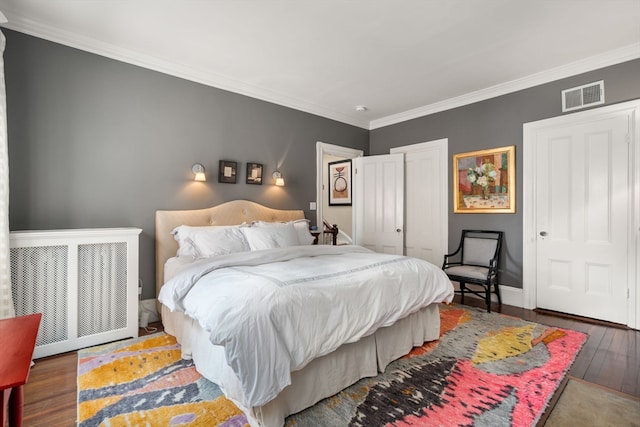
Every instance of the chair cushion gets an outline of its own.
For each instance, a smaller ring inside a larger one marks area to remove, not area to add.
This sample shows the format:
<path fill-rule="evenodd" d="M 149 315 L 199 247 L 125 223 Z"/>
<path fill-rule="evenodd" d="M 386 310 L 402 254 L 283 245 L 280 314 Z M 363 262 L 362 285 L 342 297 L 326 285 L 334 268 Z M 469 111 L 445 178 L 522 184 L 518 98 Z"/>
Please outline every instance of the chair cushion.
<path fill-rule="evenodd" d="M 464 240 L 464 249 L 463 247 L 464 258 L 462 261 L 463 264 L 471 264 L 480 265 L 488 267 L 490 265 L 490 261 L 495 255 L 497 243 L 496 239 L 476 238 L 466 237 Z"/>
<path fill-rule="evenodd" d="M 464 277 L 467 277 L 471 279 L 484 281 L 486 280 L 489 269 L 484 267 L 472 266 L 455 266 L 444 269 L 445 273 L 448 275 Z"/>

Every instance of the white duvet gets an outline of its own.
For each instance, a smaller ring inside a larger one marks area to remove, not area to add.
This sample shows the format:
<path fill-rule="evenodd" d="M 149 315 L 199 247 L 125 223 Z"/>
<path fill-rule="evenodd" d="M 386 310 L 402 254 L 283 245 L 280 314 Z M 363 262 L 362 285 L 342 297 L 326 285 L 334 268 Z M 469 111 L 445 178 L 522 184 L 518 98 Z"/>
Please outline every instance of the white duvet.
<path fill-rule="evenodd" d="M 346 343 L 354 342 L 434 302 L 450 302 L 453 296 L 453 286 L 441 269 L 425 261 L 408 257 L 375 253 L 358 246 L 301 246 L 240 253 L 199 260 L 165 283 L 158 299 L 172 311 L 181 311 L 195 319 L 210 335 L 211 343 L 224 347 L 227 361 L 240 380 L 249 406 L 261 406 L 270 401 L 291 382 L 291 372 L 301 369 L 313 359 L 331 352 Z"/>

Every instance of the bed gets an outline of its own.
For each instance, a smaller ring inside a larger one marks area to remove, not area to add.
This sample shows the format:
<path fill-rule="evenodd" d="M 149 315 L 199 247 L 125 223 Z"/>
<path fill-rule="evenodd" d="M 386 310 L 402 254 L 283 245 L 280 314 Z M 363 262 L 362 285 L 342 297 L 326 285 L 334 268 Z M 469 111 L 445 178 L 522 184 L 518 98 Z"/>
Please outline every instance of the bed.
<path fill-rule="evenodd" d="M 245 413 L 251 426 L 282 426 L 286 417 L 333 395 L 362 378 L 377 375 L 392 361 L 408 353 L 413 347 L 438 338 L 440 330 L 438 303 L 451 301 L 453 294 L 451 283 L 438 267 L 413 258 L 373 253 L 357 246 L 291 245 L 264 248 L 255 244 L 255 234 L 261 226 L 280 235 L 285 226 L 295 225 L 301 242 L 303 238 L 301 224 L 307 225 L 302 210 L 276 210 L 246 200 L 237 200 L 206 209 L 156 212 L 156 286 L 164 330 L 178 339 L 185 358 L 192 358 L 198 371 L 221 388 L 225 395 Z M 184 238 L 179 245 L 173 233 L 178 230 L 196 239 L 201 227 L 207 232 L 241 233 L 251 244 L 250 250 L 238 253 L 184 254 Z M 249 306 L 236 309 L 245 294 Z M 395 277 L 394 269 L 402 269 L 401 276 Z M 367 288 L 377 288 L 379 293 L 368 293 Z M 354 304 L 367 308 L 359 311 Z"/>

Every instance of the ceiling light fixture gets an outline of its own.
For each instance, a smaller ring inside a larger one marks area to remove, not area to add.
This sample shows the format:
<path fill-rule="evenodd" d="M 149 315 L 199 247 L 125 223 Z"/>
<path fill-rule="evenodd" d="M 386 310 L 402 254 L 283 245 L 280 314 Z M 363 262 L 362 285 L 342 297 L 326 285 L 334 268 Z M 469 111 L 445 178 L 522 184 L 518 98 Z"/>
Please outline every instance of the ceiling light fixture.
<path fill-rule="evenodd" d="M 360 106 L 356 106 L 355 109 L 358 112 L 364 112 L 368 110 L 366 106 L 358 105 Z"/>

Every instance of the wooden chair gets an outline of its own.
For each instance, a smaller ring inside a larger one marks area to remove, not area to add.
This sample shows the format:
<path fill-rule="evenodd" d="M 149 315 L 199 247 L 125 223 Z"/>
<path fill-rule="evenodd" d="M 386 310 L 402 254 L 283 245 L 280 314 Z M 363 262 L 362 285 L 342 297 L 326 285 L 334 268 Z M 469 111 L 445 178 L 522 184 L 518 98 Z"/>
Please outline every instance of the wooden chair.
<path fill-rule="evenodd" d="M 463 230 L 459 246 L 455 252 L 445 255 L 442 268 L 451 280 L 459 282 L 460 290 L 456 292 L 461 294 L 461 302 L 464 303 L 465 292 L 471 293 L 484 299 L 487 307 L 487 311 L 491 313 L 491 295 L 493 286 L 500 305 L 501 303 L 498 275 L 499 258 L 503 235 L 503 231 L 471 230 Z M 483 291 L 467 288 L 468 284 L 483 287 Z"/>
<path fill-rule="evenodd" d="M 314 238 L 313 245 L 319 245 L 319 238 L 320 234 L 323 234 L 324 238 L 323 244 L 327 244 L 327 236 L 330 236 L 331 243 L 334 245 L 337 245 L 337 237 L 339 230 L 337 224 L 330 225 L 327 221 L 323 219 L 323 225 L 324 227 L 322 232 L 315 230 L 310 230 L 310 232 Z"/>
<path fill-rule="evenodd" d="M 337 237 L 339 230 L 337 225 L 335 224 L 332 225 L 328 223 L 324 218 L 323 220 L 324 232 L 325 236 L 331 236 L 330 238 L 333 245 L 337 245 Z"/>

